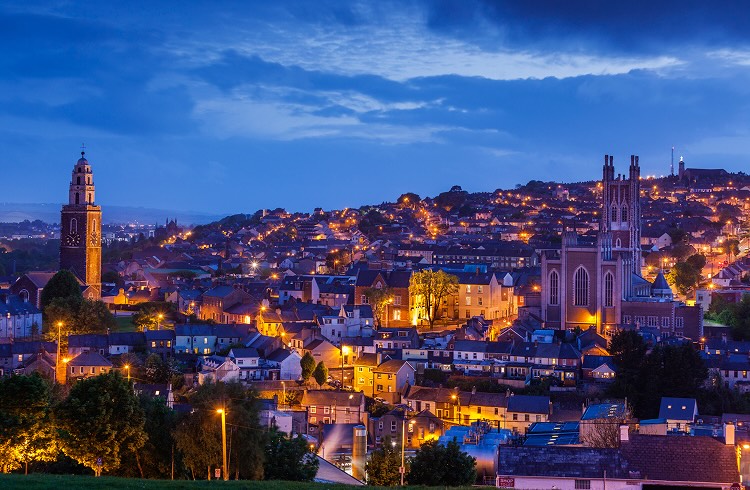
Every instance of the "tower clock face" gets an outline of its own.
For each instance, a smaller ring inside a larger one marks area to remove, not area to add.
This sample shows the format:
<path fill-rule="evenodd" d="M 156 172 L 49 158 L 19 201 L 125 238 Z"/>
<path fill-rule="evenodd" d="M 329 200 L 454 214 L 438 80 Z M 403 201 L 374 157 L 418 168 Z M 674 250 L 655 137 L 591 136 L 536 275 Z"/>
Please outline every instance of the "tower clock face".
<path fill-rule="evenodd" d="M 66 236 L 64 240 L 66 245 L 69 246 L 76 246 L 80 245 L 81 241 L 80 235 L 73 233 L 71 233 Z"/>

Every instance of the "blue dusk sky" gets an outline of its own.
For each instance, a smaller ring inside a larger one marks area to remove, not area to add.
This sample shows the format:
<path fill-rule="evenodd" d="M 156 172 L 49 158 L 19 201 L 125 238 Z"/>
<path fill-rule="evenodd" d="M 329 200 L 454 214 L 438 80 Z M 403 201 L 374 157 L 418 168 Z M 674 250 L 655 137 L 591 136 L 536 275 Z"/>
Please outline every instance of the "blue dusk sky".
<path fill-rule="evenodd" d="M 532 179 L 572 181 L 599 179 L 604 153 L 614 154 L 616 170 L 625 172 L 630 153 L 639 154 L 643 174 L 668 174 L 671 148 L 691 166 L 747 171 L 750 149 L 750 6 L 747 2 L 669 1 L 326 1 L 60 1 L 4 1 L 0 6 L 0 142 L 2 148 L 3 202 L 64 202 L 71 170 L 83 142 L 94 169 L 98 203 L 227 214 L 277 207 L 306 211 L 318 206 L 330 209 L 393 200 L 406 190 L 430 197 L 457 184 L 472 192 L 507 188 Z"/>

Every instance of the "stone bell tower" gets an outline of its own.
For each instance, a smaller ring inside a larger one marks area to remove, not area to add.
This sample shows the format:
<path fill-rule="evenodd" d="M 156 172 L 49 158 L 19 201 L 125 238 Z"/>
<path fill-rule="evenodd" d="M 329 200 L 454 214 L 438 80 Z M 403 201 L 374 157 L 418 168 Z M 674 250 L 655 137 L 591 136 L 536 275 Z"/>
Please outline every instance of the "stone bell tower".
<path fill-rule="evenodd" d="M 69 187 L 69 202 L 61 208 L 61 232 L 60 269 L 70 269 L 89 289 L 86 295 L 88 299 L 101 299 L 101 207 L 95 204 L 95 189 L 91 167 L 82 150 L 81 157 L 74 166 Z"/>

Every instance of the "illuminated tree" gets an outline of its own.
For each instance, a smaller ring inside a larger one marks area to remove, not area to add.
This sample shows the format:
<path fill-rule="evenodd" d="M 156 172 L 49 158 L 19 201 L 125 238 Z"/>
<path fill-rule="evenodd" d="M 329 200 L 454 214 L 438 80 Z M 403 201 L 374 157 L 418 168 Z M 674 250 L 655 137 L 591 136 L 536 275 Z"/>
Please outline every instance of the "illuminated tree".
<path fill-rule="evenodd" d="M 320 387 L 321 387 L 326 383 L 328 376 L 328 370 L 323 361 L 320 361 L 317 365 L 312 375 Z"/>
<path fill-rule="evenodd" d="M 458 278 L 441 270 L 434 271 L 430 270 L 425 270 L 413 273 L 410 280 L 409 293 L 414 299 L 415 306 L 421 310 L 424 316 L 428 320 L 431 330 L 434 326 L 435 321 L 439 318 L 443 300 L 456 293 L 458 289 Z"/>
<path fill-rule="evenodd" d="M 7 472 L 25 465 L 25 473 L 28 473 L 28 463 L 34 461 L 53 461 L 59 452 L 51 417 L 51 391 L 48 383 L 37 374 L 29 376 L 20 376 L 16 375 L 6 378 L 0 378 L 0 471 Z"/>
<path fill-rule="evenodd" d="M 371 306 L 375 320 L 380 327 L 382 323 L 382 319 L 386 314 L 386 308 L 393 300 L 393 295 L 389 287 L 377 288 L 372 287 L 365 290 L 364 294 Z"/>

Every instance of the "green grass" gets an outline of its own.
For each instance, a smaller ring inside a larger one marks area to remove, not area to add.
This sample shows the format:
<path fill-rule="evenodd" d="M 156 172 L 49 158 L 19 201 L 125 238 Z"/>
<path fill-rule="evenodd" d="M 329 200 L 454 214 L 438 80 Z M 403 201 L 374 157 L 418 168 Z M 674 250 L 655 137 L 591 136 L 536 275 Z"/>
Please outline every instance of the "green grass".
<path fill-rule="evenodd" d="M 235 489 L 260 490 L 353 490 L 363 487 L 317 483 L 308 483 L 281 481 L 199 481 L 177 480 L 173 481 L 163 480 L 150 480 L 110 477 L 103 477 L 63 475 L 31 474 L 27 476 L 18 474 L 0 474 L 0 487 L 4 490 L 14 489 L 33 490 L 72 490 L 76 489 L 113 490 L 125 490 L 136 489 L 153 490 L 168 489 L 172 490 L 183 489 L 187 490 L 224 488 Z M 415 490 L 426 490 L 445 487 L 412 487 L 404 488 Z M 366 487 L 370 489 L 385 489 L 390 487 Z M 472 487 L 456 487 L 455 490 L 468 489 Z"/>
<path fill-rule="evenodd" d="M 132 322 L 132 316 L 119 316 L 115 318 L 117 325 L 117 332 L 132 332 L 136 331 L 136 326 Z"/>
<path fill-rule="evenodd" d="M 163 480 L 147 480 L 112 477 L 104 477 L 96 478 L 92 476 L 56 475 L 32 474 L 27 476 L 15 474 L 9 475 L 0 475 L 0 486 L 3 490 L 12 489 L 35 490 L 49 489 L 60 490 L 86 489 L 117 490 L 142 489 L 149 490 L 172 489 L 214 489 L 218 486 L 233 489 L 264 490 L 325 490 L 329 489 L 344 490 L 359 488 L 343 485 L 334 485 L 278 481 L 199 481 L 177 480 L 173 481 Z"/>

